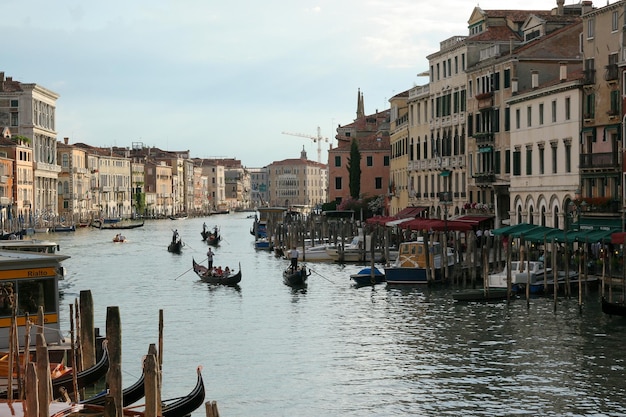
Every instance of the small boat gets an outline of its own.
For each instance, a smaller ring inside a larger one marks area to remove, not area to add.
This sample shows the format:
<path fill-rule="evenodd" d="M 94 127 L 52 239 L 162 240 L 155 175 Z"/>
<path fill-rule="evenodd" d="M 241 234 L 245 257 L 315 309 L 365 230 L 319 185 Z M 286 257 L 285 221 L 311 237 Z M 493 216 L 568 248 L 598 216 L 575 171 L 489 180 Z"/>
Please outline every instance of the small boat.
<path fill-rule="evenodd" d="M 371 268 L 369 267 L 361 269 L 358 273 L 349 275 L 353 282 L 354 280 L 356 285 L 363 286 L 379 284 L 385 281 L 385 275 L 381 271 L 376 268 Z"/>
<path fill-rule="evenodd" d="M 183 213 L 181 213 L 177 215 L 172 215 L 168 217 L 172 220 L 184 220 L 188 218 L 188 215 Z"/>
<path fill-rule="evenodd" d="M 193 390 L 186 396 L 169 403 L 165 401 L 162 407 L 162 417 L 179 417 L 188 416 L 197 409 L 204 403 L 205 395 L 205 390 L 201 373 L 201 367 L 197 367 L 197 383 Z"/>
<path fill-rule="evenodd" d="M 274 244 L 267 238 L 260 238 L 254 241 L 255 249 L 258 250 L 272 251 L 274 247 Z"/>
<path fill-rule="evenodd" d="M 283 281 L 286 285 L 296 287 L 302 286 L 306 285 L 307 278 L 311 275 L 311 271 L 307 269 L 305 265 L 303 265 L 298 267 L 295 271 L 290 266 L 283 271 Z"/>
<path fill-rule="evenodd" d="M 602 297 L 602 310 L 604 314 L 619 316 L 626 317 L 626 304 L 623 302 L 619 302 L 609 301 L 604 297 Z"/>
<path fill-rule="evenodd" d="M 108 370 L 109 362 L 108 351 L 105 346 L 103 349 L 103 354 L 99 361 L 92 367 L 77 373 L 77 384 L 79 389 L 93 385 L 106 375 Z M 66 392 L 70 393 L 74 392 L 73 376 L 71 373 L 52 380 L 52 390 L 54 398 L 61 397 L 60 393 L 61 387 L 65 388 Z"/>
<path fill-rule="evenodd" d="M 126 242 L 126 237 L 124 235 L 118 234 L 113 238 L 113 242 L 116 243 L 122 243 Z"/>
<path fill-rule="evenodd" d="M 203 282 L 214 284 L 218 284 L 232 286 L 237 285 L 241 280 L 241 266 L 239 263 L 239 270 L 236 274 L 232 272 L 227 275 L 217 276 L 209 273 L 208 268 L 198 263 L 192 258 L 194 272 L 198 275 Z"/>
<path fill-rule="evenodd" d="M 429 247 L 429 265 L 434 268 L 434 274 L 429 279 L 426 268 L 426 250 L 423 239 L 421 238 L 415 241 L 404 242 L 400 244 L 398 257 L 393 265 L 385 268 L 385 276 L 387 284 L 426 284 L 442 282 L 443 278 L 443 267 L 445 263 L 442 246 L 439 242 L 430 242 Z M 451 271 L 454 265 L 454 261 L 455 255 L 452 248 L 447 248 L 448 270 Z"/>
<path fill-rule="evenodd" d="M 75 225 L 65 225 L 61 224 L 53 227 L 52 230 L 54 232 L 72 232 L 76 230 L 76 229 Z"/>
<path fill-rule="evenodd" d="M 141 377 L 132 385 L 124 389 L 122 393 L 123 401 L 123 406 L 126 407 L 131 405 L 143 398 L 145 394 L 145 376 L 143 371 Z M 104 407 L 108 390 L 105 390 L 97 394 L 80 402 L 82 404 L 101 405 Z"/>
<path fill-rule="evenodd" d="M 171 242 L 168 246 L 168 251 L 172 253 L 180 254 L 182 253 L 182 249 L 184 245 L 184 243 L 180 240 L 175 241 L 177 242 Z"/>
<path fill-rule="evenodd" d="M 455 292 L 452 294 L 452 298 L 456 301 L 474 302 L 497 301 L 507 299 L 507 295 L 508 293 L 506 288 L 486 288 L 482 289 L 471 289 Z"/>

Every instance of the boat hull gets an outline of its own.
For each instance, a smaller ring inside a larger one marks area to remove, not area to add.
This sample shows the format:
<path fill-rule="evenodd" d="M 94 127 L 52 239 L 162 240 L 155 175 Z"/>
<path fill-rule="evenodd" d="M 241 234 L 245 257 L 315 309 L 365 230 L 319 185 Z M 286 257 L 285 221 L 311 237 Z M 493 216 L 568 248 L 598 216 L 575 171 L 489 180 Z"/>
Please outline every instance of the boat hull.
<path fill-rule="evenodd" d="M 289 286 L 296 287 L 302 286 L 306 285 L 307 279 L 310 274 L 305 267 L 301 267 L 296 271 L 292 273 L 291 268 L 286 269 L 283 273 L 283 280 L 284 284 Z"/>
<path fill-rule="evenodd" d="M 389 267 L 385 269 L 385 277 L 387 284 L 428 284 L 442 281 L 442 276 L 440 268 L 435 270 L 435 275 L 429 282 L 425 268 L 415 267 Z M 449 271 L 453 270 L 450 266 Z"/>

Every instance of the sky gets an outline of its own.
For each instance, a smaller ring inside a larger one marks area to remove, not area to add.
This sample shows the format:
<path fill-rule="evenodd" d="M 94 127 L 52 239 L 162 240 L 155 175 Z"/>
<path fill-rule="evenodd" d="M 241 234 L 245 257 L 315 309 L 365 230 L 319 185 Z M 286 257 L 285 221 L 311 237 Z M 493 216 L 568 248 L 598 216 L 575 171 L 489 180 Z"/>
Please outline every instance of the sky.
<path fill-rule="evenodd" d="M 467 35 L 467 22 L 474 8 L 547 10 L 556 7 L 556 0 L 485 0 L 478 2 L 459 0 L 420 1 L 410 0 L 275 0 L 256 1 L 146 0 L 91 2 L 80 0 L 3 0 L 2 7 L 3 50 L 1 72 L 19 82 L 37 84 L 58 94 L 55 123 L 59 141 L 68 136 L 70 144 L 81 142 L 93 145 L 131 147 L 136 142 L 172 151 L 189 151 L 193 158 L 237 158 L 247 167 L 261 167 L 280 160 L 299 157 L 304 148 L 309 160 L 318 160 L 318 128 L 321 136 L 322 162 L 327 163 L 327 148 L 333 144 L 337 126 L 351 124 L 356 116 L 357 91 L 362 90 L 366 115 L 387 109 L 390 98 L 417 85 L 427 84 L 428 78 L 417 75 L 428 69 L 428 55 L 439 50 L 439 43 L 452 36 Z M 566 6 L 579 1 L 565 0 Z"/>

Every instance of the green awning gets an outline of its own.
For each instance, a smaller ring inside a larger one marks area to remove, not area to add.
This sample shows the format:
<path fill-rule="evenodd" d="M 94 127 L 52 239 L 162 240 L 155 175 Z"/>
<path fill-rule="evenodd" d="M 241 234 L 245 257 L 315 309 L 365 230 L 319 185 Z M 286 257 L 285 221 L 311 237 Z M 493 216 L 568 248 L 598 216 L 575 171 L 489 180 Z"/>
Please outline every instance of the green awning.
<path fill-rule="evenodd" d="M 612 233 L 620 230 L 616 229 L 611 229 L 609 230 L 593 230 L 581 231 L 577 237 L 577 241 L 582 242 L 586 242 L 590 243 L 597 242 L 610 242 Z"/>
<path fill-rule="evenodd" d="M 487 147 L 482 147 L 478 149 L 479 153 L 485 153 L 493 151 L 491 146 L 485 146 Z"/>
<path fill-rule="evenodd" d="M 508 226 L 492 230 L 492 234 L 497 235 L 501 235 L 508 236 L 519 231 L 526 233 L 531 230 L 537 227 L 537 225 L 533 225 L 528 223 L 522 223 L 514 225 Z"/>
<path fill-rule="evenodd" d="M 541 226 L 537 226 L 537 227 L 529 231 L 523 236 L 526 241 L 536 242 L 541 243 L 545 241 L 550 242 L 553 236 L 557 236 L 565 232 L 562 230 L 549 227 Z"/>

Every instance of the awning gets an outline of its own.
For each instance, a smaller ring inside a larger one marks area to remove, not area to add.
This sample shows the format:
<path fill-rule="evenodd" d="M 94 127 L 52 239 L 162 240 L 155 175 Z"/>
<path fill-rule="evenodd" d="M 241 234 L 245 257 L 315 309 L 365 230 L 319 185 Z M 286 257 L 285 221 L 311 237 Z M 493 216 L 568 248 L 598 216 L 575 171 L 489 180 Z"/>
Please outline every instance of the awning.
<path fill-rule="evenodd" d="M 519 231 L 524 232 L 528 232 L 533 229 L 537 227 L 537 225 L 533 225 L 528 223 L 518 223 L 520 224 L 512 225 L 492 230 L 492 234 L 497 235 L 503 235 L 507 236 L 511 234 Z"/>
<path fill-rule="evenodd" d="M 463 215 L 465 216 L 461 216 L 454 219 L 452 220 L 465 222 L 469 223 L 474 226 L 478 226 L 481 223 L 491 220 L 494 216 L 490 215 L 481 216 L 479 215 Z"/>
<path fill-rule="evenodd" d="M 577 241 L 582 242 L 586 242 L 590 243 L 597 242 L 603 242 L 607 243 L 611 241 L 611 235 L 618 230 L 613 229 L 611 230 L 596 230 L 581 232 L 577 237 Z"/>
<path fill-rule="evenodd" d="M 468 231 L 472 229 L 471 225 L 465 222 L 461 222 L 453 220 L 449 220 L 416 218 L 400 224 L 400 227 L 404 229 L 415 230 L 440 231 Z"/>
<path fill-rule="evenodd" d="M 626 232 L 615 232 L 611 234 L 611 243 L 614 244 L 625 244 Z"/>
<path fill-rule="evenodd" d="M 553 236 L 557 236 L 563 233 L 563 230 L 549 227 L 541 226 L 536 226 L 536 227 L 527 232 L 523 234 L 524 240 L 532 242 L 537 242 L 541 243 L 545 241 L 550 242 Z M 512 235 L 513 237 L 517 237 L 514 232 Z"/>
<path fill-rule="evenodd" d="M 398 226 L 402 224 L 403 223 L 413 220 L 413 218 L 408 218 L 398 219 L 394 218 L 384 224 L 389 227 L 396 226 Z"/>
<path fill-rule="evenodd" d="M 424 211 L 427 210 L 427 207 L 406 207 L 406 208 L 397 213 L 394 217 L 399 218 L 397 219 L 404 218 L 411 218 L 415 217 Z"/>
<path fill-rule="evenodd" d="M 395 220 L 395 217 L 383 216 L 378 215 L 370 218 L 366 219 L 366 223 L 376 225 L 376 224 L 381 225 L 383 225 L 392 220 Z"/>
<path fill-rule="evenodd" d="M 481 153 L 487 153 L 492 151 L 492 147 L 490 146 L 485 146 L 487 147 L 482 147 L 478 149 L 478 152 Z"/>
<path fill-rule="evenodd" d="M 574 223 L 574 226 L 578 225 L 579 229 L 592 230 L 605 230 L 616 229 L 621 230 L 621 218 L 612 218 L 590 217 L 581 216 L 580 223 Z"/>

